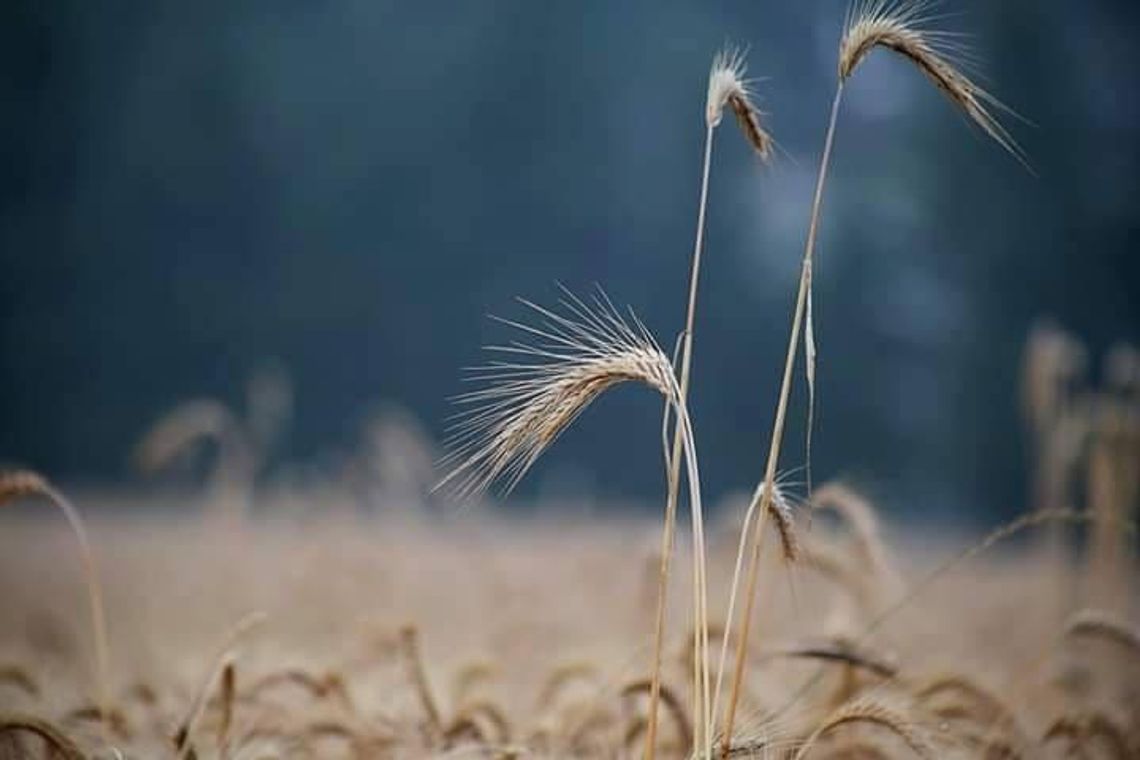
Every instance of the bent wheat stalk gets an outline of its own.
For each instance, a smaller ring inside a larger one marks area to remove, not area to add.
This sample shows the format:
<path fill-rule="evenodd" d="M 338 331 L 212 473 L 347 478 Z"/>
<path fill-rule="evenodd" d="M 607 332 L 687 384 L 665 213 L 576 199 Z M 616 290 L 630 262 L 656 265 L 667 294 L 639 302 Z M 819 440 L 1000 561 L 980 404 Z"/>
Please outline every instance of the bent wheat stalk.
<path fill-rule="evenodd" d="M 762 481 L 757 487 L 746 511 L 739 539 L 726 618 L 726 625 L 730 630 L 735 618 L 738 589 L 748 542 L 749 532 L 756 510 L 762 502 L 767 483 Z M 776 522 L 784 560 L 789 563 L 797 560 L 800 550 L 794 528 L 791 505 L 777 482 L 771 497 L 769 508 Z M 724 634 L 721 644 L 721 648 L 714 688 L 713 717 L 717 717 L 730 637 Z M 734 678 L 743 679 L 744 659 L 737 658 L 734 669 Z M 731 736 L 726 736 L 722 739 L 726 747 L 731 746 Z M 735 709 L 735 695 L 734 702 L 731 709 Z"/>
<path fill-rule="evenodd" d="M 65 760 L 87 760 L 87 756 L 74 741 L 57 725 L 47 720 L 35 716 L 15 713 L 0 713 L 0 737 L 10 733 L 25 732 L 39 736 L 47 747 L 50 754 L 57 755 Z"/>
<path fill-rule="evenodd" d="M 96 684 L 101 724 L 106 738 L 110 737 L 112 713 L 111 709 L 109 651 L 106 621 L 101 583 L 95 558 L 83 521 L 78 511 L 64 495 L 39 474 L 27 471 L 0 473 L 0 505 L 12 500 L 36 496 L 45 498 L 63 513 L 78 543 L 86 579 L 96 665 Z"/>
<path fill-rule="evenodd" d="M 710 733 L 706 563 L 699 471 L 692 427 L 670 359 L 638 320 L 628 325 L 607 298 L 600 293 L 588 304 L 564 290 L 560 311 L 550 310 L 524 300 L 520 301 L 543 319 L 540 327 L 500 320 L 530 336 L 532 343 L 517 341 L 490 349 L 511 358 L 507 361 L 497 361 L 473 372 L 471 378 L 486 384 L 483 388 L 460 395 L 455 401 L 471 407 L 457 415 L 449 443 L 452 452 L 443 460 L 454 468 L 435 488 L 450 487 L 463 496 L 483 491 L 498 479 L 506 479 L 508 490 L 514 486 L 561 433 L 602 393 L 620 384 L 637 381 L 659 392 L 676 415 L 686 461 L 693 534 L 694 629 L 699 632 L 694 641 L 694 746 L 707 747 Z M 667 521 L 665 531 L 673 530 Z"/>
<path fill-rule="evenodd" d="M 994 109 L 1009 110 L 955 67 L 953 58 L 964 53 L 954 37 L 927 27 L 926 4 L 920 0 L 871 0 L 856 3 L 848 14 L 839 50 L 838 77 L 816 184 L 796 301 L 764 481 L 773 484 L 780 452 L 796 352 L 802 326 L 808 391 L 808 413 L 806 439 L 806 459 L 810 499 L 812 430 L 814 426 L 816 349 L 812 296 L 813 258 L 824 191 L 844 85 L 871 51 L 878 47 L 893 50 L 909 60 L 976 124 L 1024 165 L 1025 157 L 1009 134 L 992 113 Z M 753 551 L 746 585 L 742 632 L 738 637 L 737 660 L 738 670 L 745 657 L 759 561 L 760 544 L 772 492 L 771 486 L 763 494 L 753 540 Z M 740 684 L 740 678 L 734 678 L 724 725 L 724 748 L 728 750 Z"/>
<path fill-rule="evenodd" d="M 137 445 L 132 457 L 135 466 L 145 474 L 152 474 L 166 467 L 203 441 L 214 441 L 218 449 L 217 461 L 210 477 L 212 508 L 220 518 L 232 525 L 240 522 L 241 510 L 247 507 L 252 494 L 259 456 L 251 436 L 241 419 L 222 402 L 211 399 L 194 399 L 180 404 L 151 427 Z"/>
<path fill-rule="evenodd" d="M 205 679 L 198 688 L 188 711 L 175 733 L 173 740 L 177 760 L 186 760 L 195 755 L 193 741 L 196 729 L 207 707 L 215 683 L 219 683 L 225 689 L 225 673 L 230 670 L 236 656 L 235 650 L 242 639 L 259 626 L 263 625 L 269 616 L 260 611 L 255 611 L 245 615 L 226 632 L 222 645 L 215 656 Z"/>
<path fill-rule="evenodd" d="M 840 707 L 827 718 L 813 732 L 794 755 L 792 760 L 802 760 L 821 737 L 843 725 L 859 723 L 877 725 L 895 734 L 918 756 L 927 760 L 935 758 L 935 750 L 928 738 L 900 712 L 878 702 L 872 701 L 857 701 Z"/>
<path fill-rule="evenodd" d="M 773 141 L 763 127 L 758 110 L 753 103 L 745 75 L 744 57 L 742 51 L 726 48 L 715 57 L 709 76 L 705 115 L 706 126 L 697 228 L 692 259 L 685 326 L 681 341 L 680 376 L 678 393 L 681 404 L 687 403 L 698 284 L 703 247 L 714 130 L 721 123 L 725 106 L 731 108 L 744 135 L 760 157 L 767 160 Z M 664 627 L 667 586 L 674 540 L 676 511 L 679 492 L 682 427 L 677 425 L 674 432 L 672 451 L 668 459 L 668 485 L 665 522 L 662 540 L 650 681 L 651 685 L 646 726 L 644 756 L 646 760 L 653 760 L 655 755 L 661 685 L 660 680 L 661 661 L 664 644 Z"/>

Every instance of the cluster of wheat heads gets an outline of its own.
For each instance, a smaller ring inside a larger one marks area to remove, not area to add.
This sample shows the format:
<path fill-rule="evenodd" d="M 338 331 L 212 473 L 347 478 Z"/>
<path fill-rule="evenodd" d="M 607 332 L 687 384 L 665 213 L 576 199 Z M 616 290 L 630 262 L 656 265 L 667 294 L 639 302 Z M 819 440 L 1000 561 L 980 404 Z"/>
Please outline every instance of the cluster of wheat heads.
<path fill-rule="evenodd" d="M 654 756 L 666 585 L 672 547 L 682 447 L 693 471 L 696 459 L 685 404 L 689 386 L 694 323 L 708 194 L 713 135 L 726 107 L 732 109 L 747 139 L 761 157 L 768 157 L 772 143 L 748 90 L 742 53 L 730 50 L 716 56 L 709 78 L 705 113 L 706 131 L 696 238 L 693 252 L 687 312 L 680 343 L 679 378 L 674 380 L 673 369 L 663 362 L 659 370 L 668 370 L 669 383 L 632 371 L 643 351 L 644 329 L 638 343 L 630 343 L 631 332 L 606 303 L 596 313 L 580 301 L 569 302 L 572 319 L 539 309 L 548 322 L 548 331 L 515 325 L 550 343 L 539 347 L 516 345 L 506 349 L 548 361 L 540 366 L 492 365 L 491 387 L 463 398 L 478 405 L 460 430 L 460 463 L 452 478 L 462 477 L 461 490 L 480 489 L 504 473 L 513 486 L 546 447 L 595 396 L 619 381 L 639 379 L 662 392 L 680 420 L 666 454 L 668 477 L 645 755 L 648 760 Z M 830 161 L 844 84 L 855 74 L 862 61 L 876 48 L 893 51 L 912 63 L 972 121 L 1016 157 L 1023 157 L 1009 134 L 992 113 L 1002 105 L 970 79 L 956 62 L 962 52 L 956 37 L 931 28 L 928 3 L 876 1 L 855 3 L 845 22 L 838 55 L 838 77 L 812 207 L 783 376 L 763 479 L 756 489 L 745 524 L 729 605 L 732 626 L 748 531 L 753 530 L 734 669 L 721 732 L 725 752 L 731 743 L 748 642 L 764 527 L 769 514 L 783 515 L 775 482 L 796 355 L 802 328 L 809 395 L 808 410 L 807 464 L 810 491 L 811 434 L 815 402 L 816 341 L 812 310 L 812 265 L 825 182 Z M 690 482 L 697 564 L 694 568 L 697 667 L 698 695 L 694 747 L 698 755 L 709 754 L 725 662 L 723 656 L 711 708 L 708 681 L 708 627 L 699 514 L 699 485 Z"/>

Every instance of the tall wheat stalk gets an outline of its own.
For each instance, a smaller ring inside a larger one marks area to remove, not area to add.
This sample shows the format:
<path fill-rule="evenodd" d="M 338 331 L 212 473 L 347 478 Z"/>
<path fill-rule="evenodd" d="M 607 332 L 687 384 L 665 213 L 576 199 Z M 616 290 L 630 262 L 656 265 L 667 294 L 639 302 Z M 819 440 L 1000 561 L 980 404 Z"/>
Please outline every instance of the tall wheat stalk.
<path fill-rule="evenodd" d="M 705 115 L 706 126 L 697 225 L 690 276 L 685 326 L 681 342 L 679 396 L 682 403 L 686 403 L 689 388 L 692 348 L 700 267 L 703 248 L 714 130 L 721 123 L 726 105 L 732 109 L 744 134 L 760 157 L 767 158 L 773 142 L 761 123 L 758 109 L 753 105 L 746 78 L 743 54 L 740 50 L 725 49 L 715 57 L 709 76 Z M 662 539 L 650 680 L 650 690 L 644 752 L 645 760 L 651 760 L 655 757 L 661 687 L 660 673 L 664 638 L 664 628 L 668 581 L 675 534 L 676 510 L 679 492 L 680 462 L 683 432 L 680 425 L 675 428 L 671 453 L 667 458 L 668 480 L 665 521 Z"/>
<path fill-rule="evenodd" d="M 723 749 L 729 751 L 745 662 L 756 589 L 762 536 L 772 499 L 800 331 L 804 330 L 804 347 L 808 388 L 807 465 L 810 474 L 811 432 L 814 423 L 816 347 L 812 308 L 812 266 L 824 188 L 832 151 L 844 84 L 873 49 L 880 47 L 894 51 L 910 61 L 971 120 L 1024 164 L 1024 157 L 1005 128 L 994 117 L 990 108 L 1005 109 L 997 100 L 975 84 L 954 65 L 952 58 L 963 50 L 951 35 L 926 28 L 928 3 L 918 0 L 872 0 L 854 4 L 847 16 L 839 50 L 838 75 L 813 201 L 783 374 L 764 477 L 766 487 L 757 490 L 759 514 L 754 532 L 732 683 L 723 726 Z"/>
<path fill-rule="evenodd" d="M 454 468 L 435 488 L 449 486 L 462 496 L 480 492 L 502 478 L 511 489 L 555 440 L 598 396 L 621 383 L 638 382 L 660 392 L 675 415 L 686 465 L 693 534 L 693 642 L 694 746 L 709 751 L 712 730 L 708 644 L 708 611 L 704 525 L 696 445 L 689 416 L 671 361 L 640 322 L 627 323 L 604 295 L 597 295 L 589 305 L 567 292 L 558 312 L 522 300 L 543 321 L 539 327 L 500 319 L 532 338 L 530 343 L 518 341 L 489 349 L 509 356 L 509 361 L 497 361 L 473 372 L 471 378 L 486 384 L 480 389 L 461 395 L 455 400 L 469 407 L 458 415 L 449 444 L 452 452 L 443 460 Z M 671 534 L 674 527 L 667 522 L 663 530 Z"/>

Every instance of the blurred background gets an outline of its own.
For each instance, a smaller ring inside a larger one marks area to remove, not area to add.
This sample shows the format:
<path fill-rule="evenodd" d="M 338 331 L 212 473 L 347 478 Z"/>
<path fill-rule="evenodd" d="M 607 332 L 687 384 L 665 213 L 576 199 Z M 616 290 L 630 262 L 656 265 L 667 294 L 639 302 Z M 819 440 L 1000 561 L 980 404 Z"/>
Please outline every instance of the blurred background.
<path fill-rule="evenodd" d="M 425 441 L 441 441 L 463 368 L 481 361 L 479 346 L 511 337 L 484 315 L 521 316 L 515 295 L 553 303 L 556 281 L 580 293 L 600 283 L 616 302 L 631 305 L 667 347 L 682 325 L 698 192 L 706 76 L 714 53 L 727 42 L 748 46 L 751 76 L 780 149 L 772 166 L 759 165 L 733 126 L 717 133 L 691 399 L 705 485 L 712 499 L 750 488 L 762 475 L 817 164 L 832 93 L 845 1 L 460 2 L 69 2 L 5 4 L 0 32 L 0 461 L 32 465 L 65 482 L 112 486 L 133 481 L 129 452 L 153 421 L 187 398 L 214 397 L 241 411 L 250 378 L 269 365 L 291 378 L 294 412 L 269 469 L 301 466 L 332 473 L 369 441 L 376 413 Z M 853 480 L 895 515 L 965 515 L 990 522 L 1020 511 L 1026 503 L 1026 437 L 1018 399 L 1022 349 L 1032 326 L 1047 317 L 1087 341 L 1093 379 L 1107 346 L 1140 337 L 1140 139 L 1140 6 L 1133 1 L 949 0 L 940 27 L 968 32 L 988 88 L 1030 123 L 1006 119 L 1034 168 L 1032 174 L 973 128 L 909 65 L 877 52 L 852 81 L 843 105 L 817 257 L 815 309 L 820 358 L 814 476 Z M 657 507 L 663 488 L 657 399 L 630 387 L 602 400 L 559 442 L 518 491 L 518 510 L 551 499 Z M 804 382 L 800 379 L 782 469 L 803 464 Z"/>

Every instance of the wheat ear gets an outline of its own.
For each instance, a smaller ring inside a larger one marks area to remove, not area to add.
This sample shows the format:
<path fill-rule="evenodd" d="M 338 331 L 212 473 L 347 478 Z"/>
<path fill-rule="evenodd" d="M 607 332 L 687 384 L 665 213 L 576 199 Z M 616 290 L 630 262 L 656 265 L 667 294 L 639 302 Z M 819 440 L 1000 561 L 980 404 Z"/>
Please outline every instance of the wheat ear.
<path fill-rule="evenodd" d="M 1120 646 L 1130 650 L 1136 655 L 1140 655 L 1140 631 L 1108 612 L 1096 609 L 1082 609 L 1073 614 L 1065 625 L 1064 636 L 1073 639 L 1084 637 L 1097 638 L 1114 642 Z"/>
<path fill-rule="evenodd" d="M 84 523 L 77 509 L 66 497 L 44 478 L 37 473 L 26 471 L 16 471 L 7 473 L 0 473 L 0 505 L 12 500 L 33 496 L 45 497 L 63 513 L 78 543 L 85 573 L 96 664 L 96 680 L 101 722 L 106 737 L 109 737 L 111 716 L 110 676 L 108 639 L 102 589 L 97 565 Z"/>
<path fill-rule="evenodd" d="M 931 3 L 921 0 L 871 0 L 855 4 L 848 16 L 839 52 L 838 71 L 840 85 L 850 78 L 869 53 L 878 47 L 897 53 L 910 61 L 972 121 L 1020 161 L 1025 162 L 1024 155 L 1008 131 L 994 115 L 993 110 L 1010 111 L 1003 104 L 969 78 L 954 61 L 967 57 L 968 52 L 955 34 L 929 28 L 929 10 Z"/>
<path fill-rule="evenodd" d="M 700 634 L 694 644 L 694 710 L 698 747 L 710 735 L 706 565 L 703 512 L 701 504 L 699 471 L 691 422 L 669 359 L 639 320 L 629 325 L 600 291 L 589 304 L 565 291 L 560 310 L 550 310 L 527 301 L 520 301 L 542 319 L 540 327 L 500 319 L 530 337 L 531 343 L 517 341 L 490 349 L 509 358 L 473 371 L 471 377 L 485 386 L 456 398 L 468 408 L 457 416 L 449 443 L 452 452 L 443 460 L 454 468 L 435 488 L 450 487 L 463 496 L 480 492 L 502 478 L 511 489 L 563 431 L 601 394 L 619 384 L 636 381 L 661 393 L 676 415 L 686 461 L 693 534 L 694 627 Z M 673 530 L 667 519 L 664 531 Z"/>
<path fill-rule="evenodd" d="M 726 48 L 715 57 L 709 76 L 705 112 L 705 134 L 697 228 L 692 259 L 685 326 L 681 341 L 680 377 L 678 391 L 681 404 L 686 403 L 689 389 L 692 347 L 700 267 L 703 248 L 714 132 L 722 120 L 725 107 L 731 108 L 743 133 L 762 160 L 769 157 L 773 141 L 762 125 L 759 111 L 754 105 L 745 75 L 744 54 L 738 49 Z M 644 749 L 645 760 L 652 760 L 655 756 L 661 681 L 660 677 L 661 661 L 664 644 L 664 622 L 668 580 L 675 533 L 676 509 L 679 491 L 682 430 L 678 425 L 674 432 L 672 451 L 667 460 L 668 478 L 665 524 L 662 540 L 650 681 L 650 691 Z"/>
<path fill-rule="evenodd" d="M 220 516 L 231 524 L 237 524 L 240 517 L 228 488 L 235 487 L 241 489 L 241 499 L 246 501 L 250 498 L 256 469 L 254 443 L 242 423 L 231 410 L 219 401 L 212 399 L 192 399 L 177 406 L 154 424 L 140 440 L 133 454 L 133 463 L 141 471 L 148 474 L 156 472 L 168 466 L 200 441 L 209 440 L 215 441 L 218 448 L 218 456 L 214 471 L 210 476 L 215 493 L 211 496 L 217 501 L 213 506 Z"/>
<path fill-rule="evenodd" d="M 793 760 L 802 760 L 819 739 L 829 732 L 843 725 L 858 723 L 877 725 L 894 733 L 917 755 L 922 758 L 932 760 L 935 756 L 934 748 L 924 734 L 911 725 L 902 714 L 880 703 L 872 701 L 858 701 L 840 707 L 819 725 L 794 755 Z"/>

